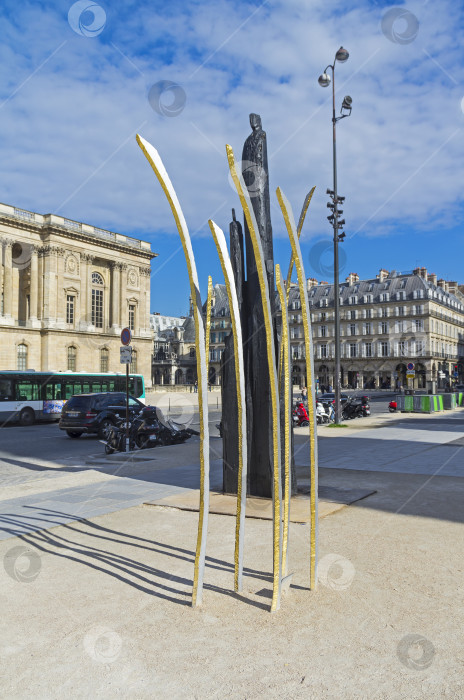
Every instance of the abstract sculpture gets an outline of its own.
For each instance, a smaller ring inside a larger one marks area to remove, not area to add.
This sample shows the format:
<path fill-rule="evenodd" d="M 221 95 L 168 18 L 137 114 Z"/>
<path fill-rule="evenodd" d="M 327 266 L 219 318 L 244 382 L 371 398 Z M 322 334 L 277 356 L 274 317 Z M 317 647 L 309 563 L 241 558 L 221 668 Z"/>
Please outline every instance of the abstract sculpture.
<path fill-rule="evenodd" d="M 297 271 L 305 337 L 310 435 L 310 588 L 314 589 L 317 578 L 317 454 L 313 360 L 309 308 L 299 237 L 314 187 L 306 197 L 297 230 L 290 205 L 279 188 L 277 194 L 292 248 L 292 252 L 286 289 L 283 282 L 279 265 L 274 269 L 266 142 L 259 115 L 250 114 L 252 133 L 246 140 L 243 151 L 242 169 L 238 167 L 232 148 L 226 145 L 229 168 L 245 216 L 245 239 L 234 211 L 230 231 L 230 257 L 222 230 L 210 219 L 209 226 L 216 246 L 225 280 L 231 316 L 232 331 L 226 342 L 222 368 L 223 385 L 224 487 L 227 492 L 237 492 L 237 505 L 234 568 L 234 590 L 242 591 L 245 514 L 247 491 L 255 495 L 273 496 L 273 583 L 271 613 L 280 609 L 283 582 L 288 585 L 292 575 L 288 575 L 288 557 L 290 497 L 297 480 L 292 476 L 293 460 L 293 430 L 291 420 L 291 371 L 287 306 L 291 273 L 294 263 Z M 138 135 L 137 140 L 154 171 L 170 204 L 181 240 L 186 260 L 194 311 L 200 421 L 200 503 L 192 598 L 194 607 L 202 604 L 209 502 L 209 443 L 207 394 L 208 384 L 208 357 L 212 296 L 212 280 L 209 276 L 205 329 L 196 267 L 188 229 L 174 189 L 156 149 Z M 281 322 L 278 329 L 274 319 L 278 301 L 281 309 Z M 278 298 L 274 285 L 274 271 Z"/>

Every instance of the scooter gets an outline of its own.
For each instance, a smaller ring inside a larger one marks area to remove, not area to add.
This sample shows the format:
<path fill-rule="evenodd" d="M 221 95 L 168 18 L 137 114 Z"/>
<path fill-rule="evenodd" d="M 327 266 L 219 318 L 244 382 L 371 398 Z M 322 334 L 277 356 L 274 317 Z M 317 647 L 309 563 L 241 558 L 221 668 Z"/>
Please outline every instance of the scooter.
<path fill-rule="evenodd" d="M 360 401 L 359 405 L 357 409 L 357 413 L 356 417 L 366 417 L 370 416 L 371 412 L 370 410 L 369 397 L 367 396 L 362 396 L 361 398 L 360 396 Z"/>
<path fill-rule="evenodd" d="M 316 401 L 316 420 L 317 424 L 327 424 L 331 421 L 331 417 L 330 410 L 327 404 L 323 404 L 321 401 Z"/>
<path fill-rule="evenodd" d="M 302 402 L 298 402 L 293 412 L 293 419 L 294 425 L 298 426 L 303 427 L 309 426 L 309 417 L 307 412 Z"/>
<path fill-rule="evenodd" d="M 397 411 L 397 401 L 393 400 L 388 404 L 389 412 L 393 413 Z"/>

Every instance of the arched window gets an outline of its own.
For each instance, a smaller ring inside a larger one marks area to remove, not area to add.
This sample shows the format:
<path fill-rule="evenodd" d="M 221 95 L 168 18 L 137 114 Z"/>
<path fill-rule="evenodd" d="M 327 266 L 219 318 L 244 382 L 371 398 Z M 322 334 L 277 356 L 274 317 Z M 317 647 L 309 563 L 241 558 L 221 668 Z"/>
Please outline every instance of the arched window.
<path fill-rule="evenodd" d="M 104 283 L 103 280 L 102 276 L 98 273 L 97 272 L 93 272 L 92 275 L 92 284 L 101 285 L 102 287 Z"/>
<path fill-rule="evenodd" d="M 26 344 L 19 344 L 17 348 L 17 369 L 20 371 L 25 371 L 27 368 L 28 348 Z"/>
<path fill-rule="evenodd" d="M 134 374 L 135 373 L 137 373 L 137 351 L 134 349 L 132 349 L 132 361 L 130 367 L 130 372 Z"/>
<path fill-rule="evenodd" d="M 104 284 L 102 276 L 98 272 L 93 272 L 91 277 L 92 281 L 92 325 L 98 328 L 103 328 L 103 289 L 100 289 Z"/>
<path fill-rule="evenodd" d="M 109 370 L 109 351 L 107 348 L 103 348 L 100 352 L 100 371 L 103 372 L 108 372 Z"/>
<path fill-rule="evenodd" d="M 76 370 L 76 366 L 77 350 L 75 346 L 69 346 L 67 350 L 67 367 L 68 371 L 72 371 L 75 372 Z"/>

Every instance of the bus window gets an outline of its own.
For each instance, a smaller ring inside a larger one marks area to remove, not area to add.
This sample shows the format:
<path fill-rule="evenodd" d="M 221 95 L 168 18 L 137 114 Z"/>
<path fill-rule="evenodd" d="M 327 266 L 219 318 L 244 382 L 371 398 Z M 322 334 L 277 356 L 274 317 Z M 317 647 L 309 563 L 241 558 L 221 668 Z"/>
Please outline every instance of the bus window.
<path fill-rule="evenodd" d="M 15 391 L 15 400 L 20 401 L 28 401 L 39 400 L 40 396 L 40 385 L 38 381 L 35 381 L 19 378 L 16 380 Z"/>
<path fill-rule="evenodd" d="M 61 397 L 64 399 L 69 399 L 71 396 L 82 393 L 80 380 L 79 382 L 75 382 L 72 380 L 67 380 L 65 384 L 65 396 Z"/>
<path fill-rule="evenodd" d="M 0 379 L 0 401 L 13 400 L 13 383 L 11 379 Z"/>
<path fill-rule="evenodd" d="M 61 380 L 56 381 L 52 377 L 43 388 L 43 392 L 42 393 L 44 400 L 62 400 L 62 393 Z"/>
<path fill-rule="evenodd" d="M 112 392 L 116 391 L 116 381 L 113 379 L 109 379 L 108 382 L 108 391 Z"/>
<path fill-rule="evenodd" d="M 101 380 L 96 379 L 92 379 L 91 384 L 91 392 L 94 393 L 99 393 L 102 391 L 101 384 Z"/>

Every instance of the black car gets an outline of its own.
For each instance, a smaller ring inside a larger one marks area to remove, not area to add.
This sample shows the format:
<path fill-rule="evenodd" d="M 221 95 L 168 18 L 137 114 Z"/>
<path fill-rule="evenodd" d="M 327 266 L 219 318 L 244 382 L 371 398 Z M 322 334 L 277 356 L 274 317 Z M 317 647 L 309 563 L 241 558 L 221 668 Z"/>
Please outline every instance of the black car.
<path fill-rule="evenodd" d="M 335 393 L 333 392 L 328 392 L 330 393 L 325 393 L 321 395 L 318 394 L 316 397 L 319 401 L 330 403 L 335 401 Z M 340 397 L 341 401 L 342 405 L 343 404 L 349 399 L 348 395 L 341 393 Z"/>
<path fill-rule="evenodd" d="M 59 428 L 66 431 L 69 437 L 78 438 L 84 433 L 96 433 L 102 440 L 106 437 L 108 428 L 116 423 L 121 418 L 125 418 L 126 402 L 126 394 L 122 392 L 108 392 L 104 393 L 80 394 L 71 397 L 63 407 L 59 424 Z M 145 406 L 142 402 L 130 396 L 129 401 L 129 409 L 132 414 L 139 413 Z"/>

